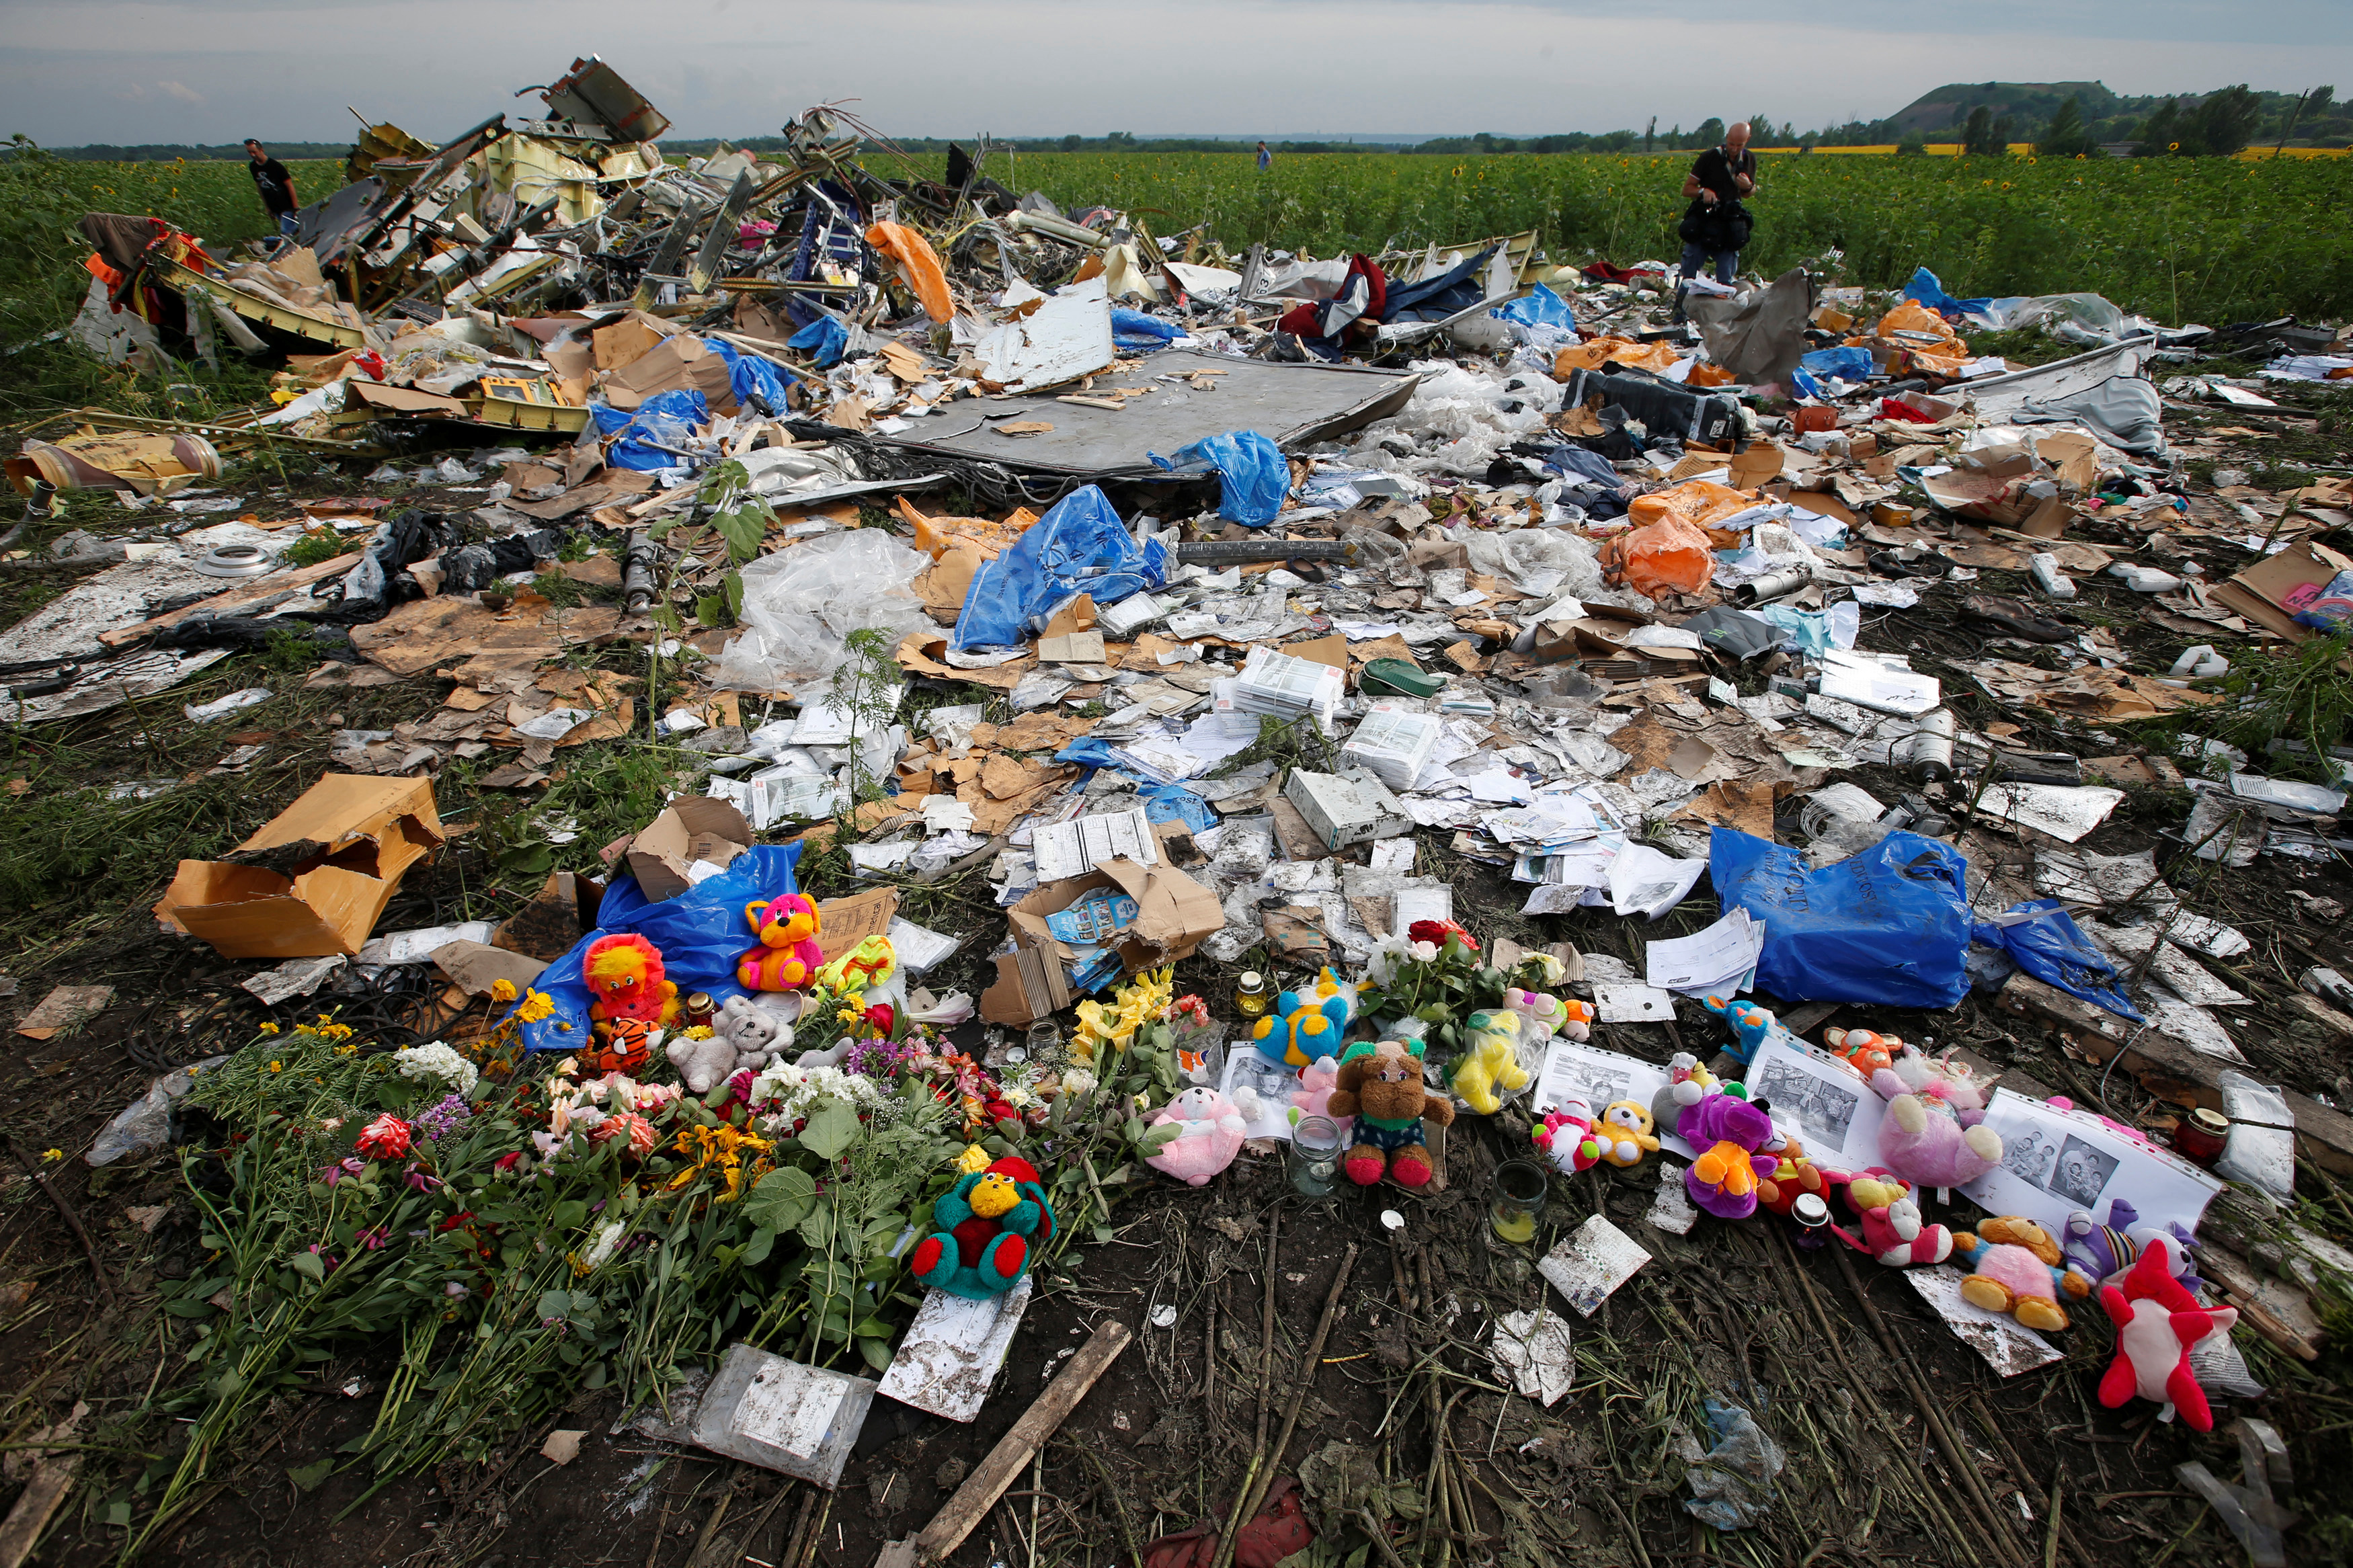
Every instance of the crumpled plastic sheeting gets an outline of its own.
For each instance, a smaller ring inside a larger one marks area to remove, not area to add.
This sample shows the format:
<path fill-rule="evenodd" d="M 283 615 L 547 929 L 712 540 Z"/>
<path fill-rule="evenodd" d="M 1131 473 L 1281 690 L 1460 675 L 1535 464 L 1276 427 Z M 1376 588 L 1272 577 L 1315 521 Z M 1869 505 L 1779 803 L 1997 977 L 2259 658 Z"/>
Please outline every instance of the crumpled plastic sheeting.
<path fill-rule="evenodd" d="M 1583 537 L 1554 530 L 1523 529 L 1502 532 L 1465 531 L 1462 541 L 1473 569 L 1504 580 L 1519 592 L 1535 599 L 1565 593 L 1582 598 L 1604 587 L 1596 547 Z"/>
<path fill-rule="evenodd" d="M 1747 1408 L 1711 1395 L 1703 1404 L 1717 1439 L 1715 1447 L 1702 1456 L 1694 1440 L 1687 1435 L 1680 1438 L 1688 1468 L 1686 1478 L 1695 1495 L 1683 1503 L 1687 1511 L 1715 1529 L 1728 1531 L 1754 1526 L 1770 1508 L 1775 1497 L 1774 1480 L 1787 1465 L 1782 1447 L 1758 1426 Z"/>
<path fill-rule="evenodd" d="M 1976 943 L 2003 951 L 2030 975 L 2131 1021 L 2143 1022 L 2143 1016 L 2123 989 L 2122 977 L 2114 963 L 2089 940 L 2057 900 L 2046 899 L 2020 902 L 2004 912 L 2005 916 L 2031 918 L 1977 921 L 1971 934 Z"/>
<path fill-rule="evenodd" d="M 1504 380 L 1474 373 L 1449 361 L 1416 361 L 1409 367 L 1422 378 L 1402 415 L 1368 426 L 1356 440 L 1356 458 L 1367 466 L 1416 474 L 1439 472 L 1482 477 L 1503 447 L 1542 429 L 1546 413 L 1557 404 L 1558 387 L 1536 383 L 1512 392 Z M 1383 439 L 1401 440 L 1416 447 L 1416 456 L 1384 463 Z"/>
<path fill-rule="evenodd" d="M 1699 327 L 1711 360 L 1747 384 L 1785 382 L 1807 352 L 1806 330 L 1813 309 L 1813 287 L 1804 268 L 1791 268 L 1763 290 L 1750 290 L 1730 300 L 1689 299 L 1686 309 L 1692 321 Z"/>
<path fill-rule="evenodd" d="M 933 625 L 910 584 L 929 561 L 881 530 L 858 529 L 823 536 L 760 558 L 743 568 L 744 598 L 738 622 L 743 629 L 710 667 L 715 686 L 723 690 L 788 691 L 828 676 L 843 662 L 848 634 L 868 628 L 882 630 L 893 650 L 907 634 Z"/>
<path fill-rule="evenodd" d="M 1053 612 L 1082 592 L 1101 607 L 1166 584 L 1168 550 L 1157 538 L 1138 547 L 1103 491 L 1091 484 L 1062 499 L 1011 545 L 976 574 L 952 637 L 953 650 L 961 653 L 1020 647 L 1025 634 L 1041 631 Z"/>
<path fill-rule="evenodd" d="M 2162 459 L 2168 455 L 2162 426 L 2162 400 L 2154 383 L 2140 375 L 2118 375 L 2082 391 L 2051 399 L 2025 401 L 2009 417 L 2021 424 L 2080 423 L 2111 446 L 2125 451 Z"/>
<path fill-rule="evenodd" d="M 1217 472 L 1220 480 L 1219 518 L 1247 527 L 1264 527 L 1275 520 L 1290 489 L 1290 472 L 1287 461 L 1272 439 L 1255 430 L 1240 430 L 1207 437 L 1181 448 L 1172 458 L 1148 452 L 1152 463 L 1177 477 Z"/>

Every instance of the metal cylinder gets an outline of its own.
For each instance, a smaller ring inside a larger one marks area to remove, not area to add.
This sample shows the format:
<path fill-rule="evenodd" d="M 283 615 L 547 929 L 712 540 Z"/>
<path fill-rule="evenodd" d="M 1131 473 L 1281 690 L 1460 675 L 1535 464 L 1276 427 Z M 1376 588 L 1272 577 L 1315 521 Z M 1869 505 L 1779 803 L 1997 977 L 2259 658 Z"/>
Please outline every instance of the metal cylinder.
<path fill-rule="evenodd" d="M 1762 604 L 1795 594 L 1808 585 L 1812 579 L 1802 571 L 1787 571 L 1770 574 L 1737 587 L 1734 595 L 1736 602 L 1744 605 Z"/>
<path fill-rule="evenodd" d="M 1908 767 L 1916 778 L 1927 783 L 1947 779 L 1953 775 L 1953 748 L 1957 725 L 1949 710 L 1939 708 L 1924 718 L 1915 732 L 1899 740 L 1891 747 L 1891 761 Z"/>

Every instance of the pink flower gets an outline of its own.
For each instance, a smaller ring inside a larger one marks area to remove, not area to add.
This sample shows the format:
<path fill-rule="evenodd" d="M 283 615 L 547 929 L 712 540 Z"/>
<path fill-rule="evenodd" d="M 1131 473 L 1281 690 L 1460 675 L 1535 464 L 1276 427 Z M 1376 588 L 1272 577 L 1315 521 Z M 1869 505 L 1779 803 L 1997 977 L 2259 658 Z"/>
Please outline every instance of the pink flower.
<path fill-rule="evenodd" d="M 364 1169 L 364 1163 L 354 1157 L 347 1157 L 337 1163 L 329 1164 L 319 1173 L 319 1179 L 332 1188 L 346 1175 L 359 1175 Z"/>
<path fill-rule="evenodd" d="M 388 1238 L 388 1227 L 380 1226 L 373 1228 L 358 1232 L 353 1239 L 370 1250 L 380 1249 Z"/>
<path fill-rule="evenodd" d="M 400 1158 L 407 1153 L 411 1145 L 411 1131 L 408 1124 L 388 1111 L 370 1122 L 355 1141 L 360 1153 L 370 1158 L 387 1161 Z"/>
<path fill-rule="evenodd" d="M 652 1152 L 658 1142 L 658 1135 L 652 1124 L 643 1117 L 624 1111 L 608 1119 L 593 1134 L 598 1142 L 615 1137 L 624 1138 L 629 1152 L 639 1158 Z"/>

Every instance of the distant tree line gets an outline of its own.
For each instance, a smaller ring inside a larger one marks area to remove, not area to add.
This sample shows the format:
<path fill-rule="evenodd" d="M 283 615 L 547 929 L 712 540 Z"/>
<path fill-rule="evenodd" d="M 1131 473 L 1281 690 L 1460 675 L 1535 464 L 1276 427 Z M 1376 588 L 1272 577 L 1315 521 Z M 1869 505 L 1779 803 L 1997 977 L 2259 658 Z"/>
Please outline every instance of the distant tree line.
<path fill-rule="evenodd" d="M 1752 144 L 1758 147 L 1895 146 L 1899 153 L 1924 153 L 1930 143 L 1959 144 L 1966 155 L 2001 155 L 2014 143 L 2030 142 L 2039 156 L 2230 156 L 2254 143 L 2334 148 L 2353 145 L 2353 104 L 2338 101 L 2329 85 L 2295 94 L 2252 90 L 2245 83 L 2199 95 L 2126 97 L 2094 82 L 2024 84 L 1991 82 L 1940 87 L 1892 117 L 1803 131 L 1759 113 L 1749 117 Z M 1686 133 L 1679 122 L 1662 132 L 1654 120 L 1644 129 L 1510 137 L 1487 132 L 1408 142 L 1269 138 L 1276 154 L 1409 153 L 1434 155 L 1587 153 L 1615 153 L 1694 151 L 1720 143 L 1726 122 L 1712 116 Z M 1250 151 L 1256 142 L 1247 138 L 1145 138 L 1118 131 L 1101 136 L 993 138 L 991 149 L 1023 153 L 1099 152 L 1176 153 Z M 164 143 L 53 149 L 61 159 L 116 162 L 242 160 L 242 145 Z M 723 144 L 762 154 L 785 151 L 783 137 L 665 140 L 663 148 L 677 155 L 707 155 Z M 290 159 L 343 158 L 351 149 L 342 142 L 270 142 L 272 154 Z M 946 138 L 897 138 L 893 144 L 911 153 L 944 154 Z"/>

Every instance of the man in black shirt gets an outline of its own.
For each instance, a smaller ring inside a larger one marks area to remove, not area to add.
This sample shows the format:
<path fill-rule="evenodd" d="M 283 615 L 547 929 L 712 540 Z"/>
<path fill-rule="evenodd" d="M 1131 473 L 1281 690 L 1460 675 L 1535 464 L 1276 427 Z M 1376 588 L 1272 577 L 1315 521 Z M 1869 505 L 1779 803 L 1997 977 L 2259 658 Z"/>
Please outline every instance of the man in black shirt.
<path fill-rule="evenodd" d="M 283 235 L 290 238 L 295 234 L 298 203 L 290 173 L 281 162 L 270 156 L 257 139 L 247 139 L 244 144 L 249 155 L 248 172 L 267 209 Z"/>
<path fill-rule="evenodd" d="M 1739 254 L 1749 236 L 1754 221 L 1741 200 L 1755 191 L 1757 164 L 1754 153 L 1748 150 L 1750 126 L 1737 121 L 1728 128 L 1723 143 L 1700 154 L 1683 183 L 1683 193 L 1691 201 L 1678 230 L 1684 242 L 1681 262 L 1682 276 L 1687 279 L 1701 275 L 1713 260 L 1715 281 L 1729 286 L 1737 273 Z M 1683 291 L 1678 289 L 1679 312 Z"/>

